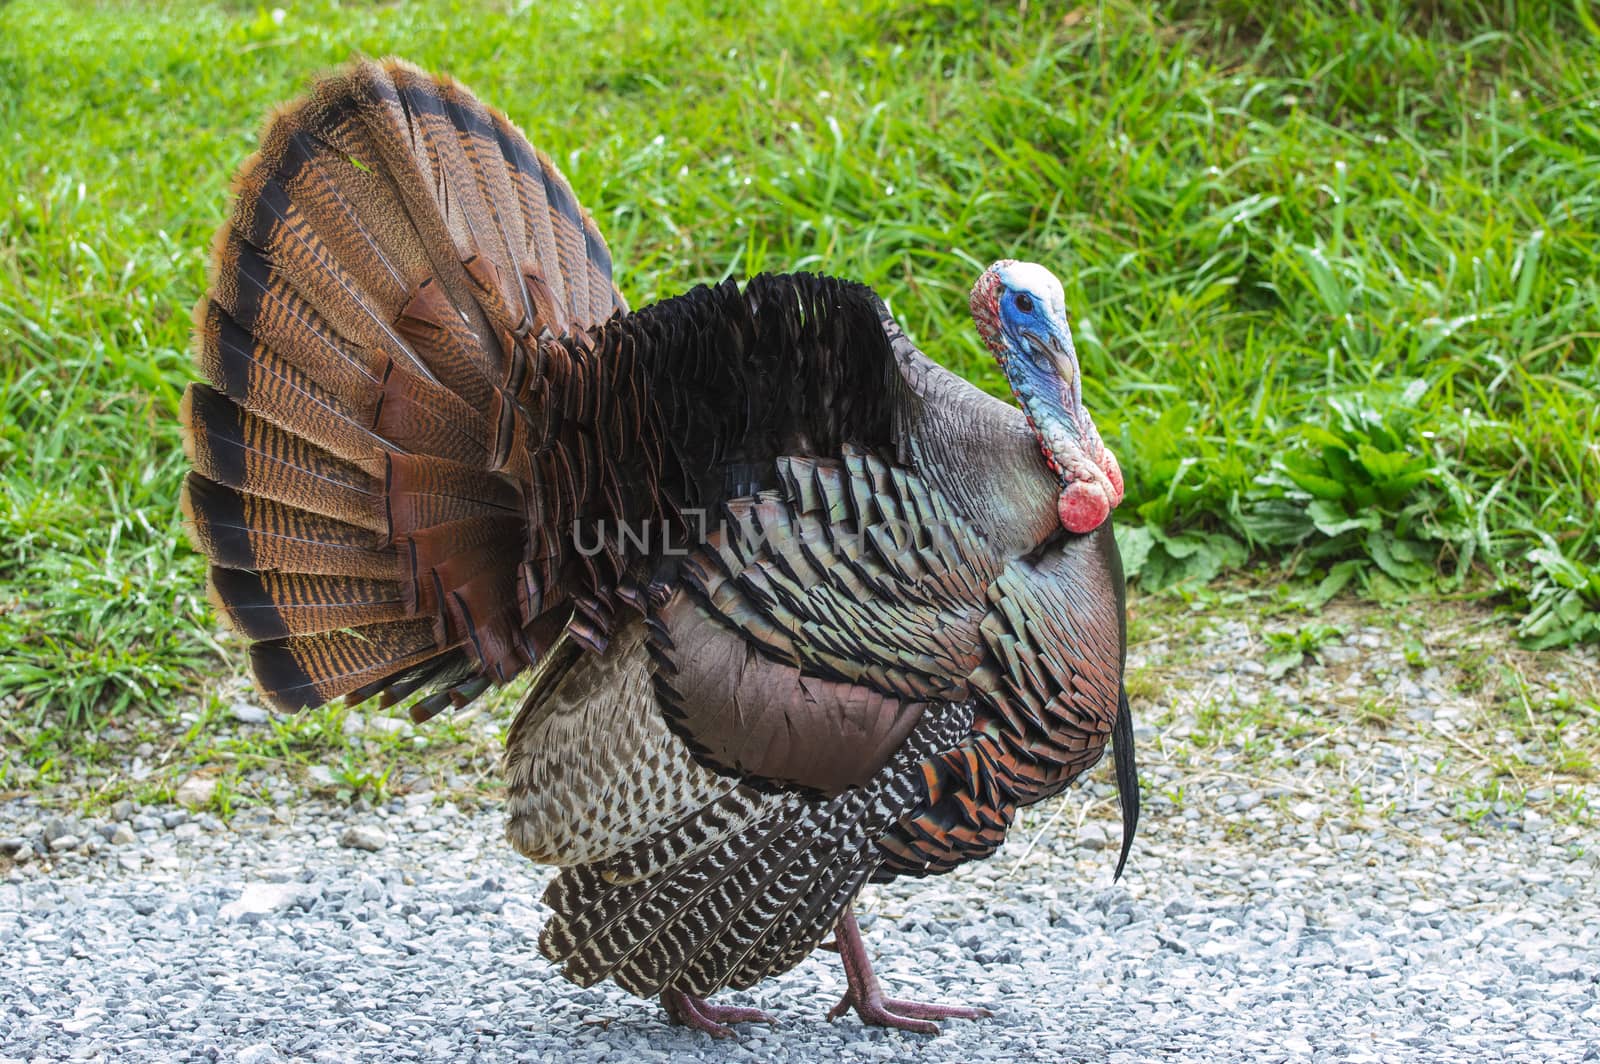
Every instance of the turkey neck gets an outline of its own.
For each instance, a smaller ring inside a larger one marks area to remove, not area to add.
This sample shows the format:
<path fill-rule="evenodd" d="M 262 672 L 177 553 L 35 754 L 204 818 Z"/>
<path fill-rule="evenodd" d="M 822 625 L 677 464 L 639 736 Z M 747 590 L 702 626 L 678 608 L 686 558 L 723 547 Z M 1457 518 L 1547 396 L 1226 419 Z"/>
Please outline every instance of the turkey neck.
<path fill-rule="evenodd" d="M 904 395 L 896 410 L 899 460 L 934 485 L 980 529 L 1002 557 L 1018 557 L 1028 553 L 1061 530 L 1056 500 L 1061 488 L 1043 459 L 1037 439 L 1020 409 L 972 387 L 968 382 L 922 355 L 891 319 L 883 321 L 901 371 Z"/>

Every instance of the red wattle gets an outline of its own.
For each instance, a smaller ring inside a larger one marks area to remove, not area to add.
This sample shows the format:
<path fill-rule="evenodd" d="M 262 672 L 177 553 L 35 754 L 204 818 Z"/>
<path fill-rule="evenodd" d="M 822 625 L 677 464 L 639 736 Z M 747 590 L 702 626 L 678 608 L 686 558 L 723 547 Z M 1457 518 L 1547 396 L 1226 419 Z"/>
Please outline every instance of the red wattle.
<path fill-rule="evenodd" d="M 1124 497 L 1124 482 L 1120 467 L 1113 453 L 1109 450 L 1101 450 L 1101 467 L 1114 489 L 1114 498 L 1110 501 L 1113 508 L 1121 503 Z"/>
<path fill-rule="evenodd" d="M 1082 481 L 1073 481 L 1060 495 L 1058 501 L 1058 515 L 1063 526 L 1067 531 L 1080 534 L 1090 532 L 1099 526 L 1110 514 L 1111 506 L 1100 489 L 1093 485 Z"/>

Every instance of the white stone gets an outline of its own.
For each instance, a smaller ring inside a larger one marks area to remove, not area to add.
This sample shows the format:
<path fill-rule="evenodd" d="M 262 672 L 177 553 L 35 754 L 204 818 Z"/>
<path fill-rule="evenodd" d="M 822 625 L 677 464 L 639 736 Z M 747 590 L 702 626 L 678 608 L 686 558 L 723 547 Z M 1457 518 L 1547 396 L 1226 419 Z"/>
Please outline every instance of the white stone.
<path fill-rule="evenodd" d="M 394 717 L 373 716 L 366 721 L 366 730 L 371 733 L 377 733 L 391 735 L 408 734 L 412 729 L 411 723 L 406 719 Z"/>
<path fill-rule="evenodd" d="M 178 787 L 174 797 L 177 803 L 190 809 L 202 808 L 210 803 L 218 786 L 215 778 L 202 776 L 191 776 Z"/>
<path fill-rule="evenodd" d="M 266 724 L 270 719 L 270 715 L 265 709 L 247 702 L 237 702 L 230 706 L 230 713 L 233 719 L 241 723 L 252 724 Z"/>
<path fill-rule="evenodd" d="M 298 902 L 302 896 L 302 886 L 297 883 L 252 883 L 245 886 L 239 898 L 222 906 L 218 912 L 221 919 L 236 920 L 249 915 L 261 915 L 286 909 Z"/>
<path fill-rule="evenodd" d="M 236 1064 L 273 1064 L 284 1059 L 270 1042 L 264 1042 L 247 1046 L 239 1051 L 233 1058 Z"/>
<path fill-rule="evenodd" d="M 363 825 L 351 825 L 345 829 L 338 839 L 338 844 L 343 847 L 368 851 L 378 851 L 388 844 L 388 837 L 384 832 L 374 827 Z"/>
<path fill-rule="evenodd" d="M 1089 850 L 1102 850 L 1108 845 L 1108 838 L 1105 828 L 1097 822 L 1089 821 L 1081 825 L 1077 834 L 1077 840 L 1079 847 Z"/>

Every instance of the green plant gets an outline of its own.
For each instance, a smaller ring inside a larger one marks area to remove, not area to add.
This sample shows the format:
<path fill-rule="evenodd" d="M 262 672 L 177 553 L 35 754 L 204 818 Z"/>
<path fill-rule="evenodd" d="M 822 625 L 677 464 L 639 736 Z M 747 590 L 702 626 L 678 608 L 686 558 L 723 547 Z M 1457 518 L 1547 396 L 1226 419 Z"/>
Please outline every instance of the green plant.
<path fill-rule="evenodd" d="M 337 767 L 332 770 L 332 777 L 335 783 L 335 795 L 340 802 L 348 803 L 363 796 L 376 805 L 389 797 L 389 780 L 393 766 L 386 765 L 379 770 L 354 753 L 346 750 Z"/>
<path fill-rule="evenodd" d="M 1532 607 L 1519 623 L 1517 632 L 1534 647 L 1540 649 L 1600 638 L 1600 565 L 1564 555 L 1555 540 L 1547 534 L 1540 534 L 1542 546 L 1528 553 L 1528 561 L 1533 565 L 1533 577 L 1527 592 Z"/>
<path fill-rule="evenodd" d="M 1417 405 L 1427 386 L 1417 380 L 1392 399 L 1376 402 L 1371 394 L 1329 399 L 1329 423 L 1303 425 L 1292 434 L 1288 446 L 1274 458 L 1272 472 L 1257 481 L 1265 490 L 1245 523 L 1254 535 L 1280 546 L 1307 546 L 1303 556 L 1315 563 L 1337 562 L 1353 556 L 1370 560 L 1385 576 L 1411 586 L 1434 578 L 1440 543 L 1461 543 L 1468 534 L 1462 516 L 1452 512 L 1450 497 L 1434 485 L 1439 471 L 1426 453 L 1417 421 Z"/>
<path fill-rule="evenodd" d="M 1263 664 L 1269 677 L 1277 678 L 1300 666 L 1307 657 L 1320 660 L 1319 649 L 1345 634 L 1339 626 L 1319 623 L 1308 623 L 1291 632 L 1271 631 L 1264 633 L 1264 639 L 1267 645 L 1267 653 Z"/>

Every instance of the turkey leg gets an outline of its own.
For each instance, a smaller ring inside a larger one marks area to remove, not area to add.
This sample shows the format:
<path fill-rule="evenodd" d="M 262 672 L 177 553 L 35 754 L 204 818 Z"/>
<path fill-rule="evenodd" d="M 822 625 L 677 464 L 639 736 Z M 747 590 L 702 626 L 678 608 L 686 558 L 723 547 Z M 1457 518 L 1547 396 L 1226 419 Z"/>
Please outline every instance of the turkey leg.
<path fill-rule="evenodd" d="M 852 908 L 848 907 L 837 922 L 835 946 L 843 961 L 849 986 L 843 998 L 827 1015 L 831 1021 L 853 1007 L 865 1024 L 903 1029 L 926 1034 L 937 1034 L 940 1028 L 931 1020 L 944 1018 L 975 1019 L 991 1016 L 992 1012 L 984 1008 L 936 1005 L 885 998 L 870 961 Z"/>
<path fill-rule="evenodd" d="M 678 990 L 668 989 L 661 993 L 661 1003 L 671 1022 L 702 1031 L 719 1038 L 731 1037 L 735 1032 L 726 1024 L 744 1022 L 774 1023 L 773 1019 L 760 1009 L 718 1005 Z"/>

